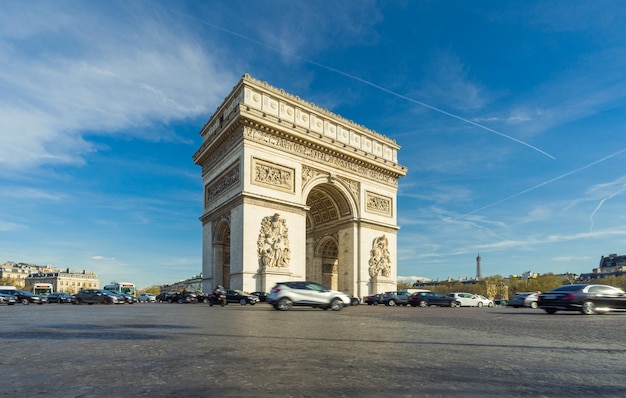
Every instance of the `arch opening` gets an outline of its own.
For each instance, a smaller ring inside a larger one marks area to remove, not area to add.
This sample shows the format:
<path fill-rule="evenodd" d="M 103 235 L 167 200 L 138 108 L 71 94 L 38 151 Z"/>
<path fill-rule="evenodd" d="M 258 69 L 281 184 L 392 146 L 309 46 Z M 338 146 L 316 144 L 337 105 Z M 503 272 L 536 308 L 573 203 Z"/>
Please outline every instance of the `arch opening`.
<path fill-rule="evenodd" d="M 231 231 L 229 223 L 224 221 L 220 223 L 216 229 L 216 232 L 213 246 L 214 260 L 215 267 L 214 268 L 215 275 L 214 276 L 214 287 L 221 284 L 225 289 L 230 289 L 230 252 L 231 244 L 230 233 Z"/>
<path fill-rule="evenodd" d="M 351 240 L 350 227 L 346 228 L 346 224 L 352 219 L 353 211 L 347 198 L 338 188 L 329 183 L 323 183 L 313 188 L 307 196 L 306 204 L 309 208 L 306 219 L 306 240 L 307 244 L 306 279 L 321 283 L 329 289 L 346 291 L 352 293 L 351 283 L 354 270 L 354 260 L 352 251 L 342 249 L 342 245 L 346 245 Z"/>

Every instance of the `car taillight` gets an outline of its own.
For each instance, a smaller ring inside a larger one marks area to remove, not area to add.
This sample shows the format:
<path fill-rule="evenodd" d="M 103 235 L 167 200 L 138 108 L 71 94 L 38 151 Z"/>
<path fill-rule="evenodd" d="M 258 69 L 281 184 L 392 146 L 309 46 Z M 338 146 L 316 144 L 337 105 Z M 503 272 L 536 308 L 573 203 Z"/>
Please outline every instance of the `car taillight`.
<path fill-rule="evenodd" d="M 280 292 L 280 289 L 279 288 L 275 288 L 273 289 L 272 289 L 271 293 L 276 293 Z"/>
<path fill-rule="evenodd" d="M 574 299 L 576 296 L 575 294 L 571 293 L 569 294 L 563 295 L 561 299 L 568 300 Z"/>

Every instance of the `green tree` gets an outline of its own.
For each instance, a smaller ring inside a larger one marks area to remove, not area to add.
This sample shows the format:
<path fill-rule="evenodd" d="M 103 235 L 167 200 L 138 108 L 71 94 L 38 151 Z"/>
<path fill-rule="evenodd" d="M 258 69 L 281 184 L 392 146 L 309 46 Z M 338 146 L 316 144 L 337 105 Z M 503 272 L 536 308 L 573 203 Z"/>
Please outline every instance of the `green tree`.
<path fill-rule="evenodd" d="M 137 295 L 146 293 L 147 294 L 152 294 L 157 295 L 160 293 L 160 289 L 157 285 L 153 285 L 146 288 L 140 289 L 137 290 Z"/>
<path fill-rule="evenodd" d="M 17 286 L 17 280 L 13 278 L 0 278 L 0 285 L 5 286 Z"/>

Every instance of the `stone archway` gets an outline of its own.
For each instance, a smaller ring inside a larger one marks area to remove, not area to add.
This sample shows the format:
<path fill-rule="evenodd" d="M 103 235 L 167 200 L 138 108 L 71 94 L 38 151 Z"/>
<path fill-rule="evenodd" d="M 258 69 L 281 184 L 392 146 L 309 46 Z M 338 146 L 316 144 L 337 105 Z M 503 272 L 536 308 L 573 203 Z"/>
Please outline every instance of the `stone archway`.
<path fill-rule="evenodd" d="M 325 286 L 336 291 L 339 287 L 338 279 L 339 277 L 339 271 L 338 250 L 336 240 L 330 237 L 325 237 L 318 247 L 316 253 L 321 259 L 321 268 L 322 274 L 321 283 Z"/>
<path fill-rule="evenodd" d="M 278 282 L 309 279 L 357 296 L 396 289 L 397 231 L 396 197 L 399 179 L 406 174 L 406 168 L 398 163 L 397 154 L 400 147 L 391 139 L 248 76 L 244 76 L 200 131 L 204 142 L 192 158 L 202 169 L 204 195 L 202 220 L 203 236 L 203 290 L 210 291 L 218 284 L 248 291 L 268 291 Z M 382 262 L 378 255 L 381 239 L 389 253 Z"/>
<path fill-rule="evenodd" d="M 344 290 L 352 294 L 354 289 L 352 282 L 354 280 L 352 259 L 344 255 L 340 258 L 339 247 L 344 247 L 344 242 L 340 242 L 341 236 L 340 231 L 345 229 L 346 224 L 350 225 L 354 218 L 352 206 L 349 201 L 339 188 L 331 183 L 323 182 L 313 187 L 307 196 L 306 203 L 308 210 L 306 220 L 307 251 L 306 268 L 306 279 L 321 283 L 328 288 L 335 290 Z"/>
<path fill-rule="evenodd" d="M 230 226 L 228 222 L 223 220 L 217 224 L 213 242 L 214 264 L 214 270 L 213 281 L 215 286 L 220 285 L 224 286 L 226 289 L 230 289 L 230 256 L 231 247 Z"/>

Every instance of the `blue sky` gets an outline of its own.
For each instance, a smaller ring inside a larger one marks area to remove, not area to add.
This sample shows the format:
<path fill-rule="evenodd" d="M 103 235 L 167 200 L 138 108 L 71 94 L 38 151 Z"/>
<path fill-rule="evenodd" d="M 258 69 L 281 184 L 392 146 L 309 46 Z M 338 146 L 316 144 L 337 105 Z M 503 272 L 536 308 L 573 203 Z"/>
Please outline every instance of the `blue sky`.
<path fill-rule="evenodd" d="M 482 255 L 482 275 L 559 272 L 589 273 L 603 255 L 626 252 L 626 27 L 626 3 L 619 1 L 314 1 L 28 1 L 7 0 L 0 9 L 0 260 L 96 271 L 103 284 L 113 280 L 133 281 L 142 287 L 185 279 L 201 272 L 201 237 L 202 185 L 200 170 L 190 158 L 202 142 L 198 132 L 244 72 L 396 140 L 400 146 L 399 161 L 410 170 L 400 181 L 398 196 L 398 275 L 438 278 L 475 276 L 477 252 Z"/>

